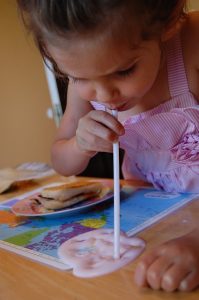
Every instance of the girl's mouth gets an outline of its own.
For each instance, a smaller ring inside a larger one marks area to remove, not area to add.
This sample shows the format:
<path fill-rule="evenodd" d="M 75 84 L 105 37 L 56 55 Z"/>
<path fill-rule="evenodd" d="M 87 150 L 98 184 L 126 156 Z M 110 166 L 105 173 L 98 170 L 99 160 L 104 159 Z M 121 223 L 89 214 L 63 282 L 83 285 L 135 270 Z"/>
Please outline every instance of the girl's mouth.
<path fill-rule="evenodd" d="M 116 103 L 113 105 L 114 104 L 110 105 L 112 104 L 108 105 L 109 104 L 104 105 L 106 110 L 110 111 L 112 110 L 116 110 L 121 112 L 124 111 L 128 110 L 132 107 L 133 107 L 132 103 L 131 106 L 129 101 L 126 101 L 125 103 L 118 105 Z"/>
<path fill-rule="evenodd" d="M 121 111 L 125 111 L 131 108 L 133 105 L 129 105 L 131 104 L 129 102 L 125 102 L 125 103 L 117 107 L 116 110 Z"/>

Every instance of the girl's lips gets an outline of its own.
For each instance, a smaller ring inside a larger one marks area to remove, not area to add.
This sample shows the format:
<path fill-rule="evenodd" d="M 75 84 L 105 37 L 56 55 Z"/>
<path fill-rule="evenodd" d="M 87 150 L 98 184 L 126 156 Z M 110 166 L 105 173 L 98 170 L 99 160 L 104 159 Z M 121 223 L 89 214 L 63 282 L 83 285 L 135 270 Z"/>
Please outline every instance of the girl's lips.
<path fill-rule="evenodd" d="M 126 104 L 120 106 L 116 109 L 119 111 L 125 111 L 126 109 Z"/>
<path fill-rule="evenodd" d="M 116 110 L 121 111 L 125 111 L 131 108 L 132 106 L 131 104 L 131 107 L 127 101 L 126 103 L 116 108 Z"/>
<path fill-rule="evenodd" d="M 131 104 L 130 106 L 130 101 L 125 102 L 124 104 L 116 106 L 114 105 L 107 106 L 109 105 L 104 106 L 106 107 L 106 109 L 111 110 L 124 111 L 128 110 L 134 106 L 134 105 Z"/>

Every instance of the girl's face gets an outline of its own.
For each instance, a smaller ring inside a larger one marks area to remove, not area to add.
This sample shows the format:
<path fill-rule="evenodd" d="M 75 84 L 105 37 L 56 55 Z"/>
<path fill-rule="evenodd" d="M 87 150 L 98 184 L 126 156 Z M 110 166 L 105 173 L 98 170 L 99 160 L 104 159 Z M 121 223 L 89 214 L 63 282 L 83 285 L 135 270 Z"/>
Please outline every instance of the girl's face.
<path fill-rule="evenodd" d="M 71 83 L 74 84 L 79 95 L 83 99 L 87 101 L 95 101 L 105 105 L 107 108 L 114 109 L 121 111 L 129 109 L 142 103 L 144 97 L 152 88 L 159 71 L 161 58 L 161 52 L 159 42 L 155 40 L 143 41 L 138 41 L 138 38 L 133 41 L 130 35 L 124 38 L 110 37 L 109 33 L 98 39 L 94 37 L 88 37 L 84 39 L 73 39 L 69 42 L 59 42 L 55 45 L 48 45 L 48 50 L 61 72 L 67 75 Z"/>

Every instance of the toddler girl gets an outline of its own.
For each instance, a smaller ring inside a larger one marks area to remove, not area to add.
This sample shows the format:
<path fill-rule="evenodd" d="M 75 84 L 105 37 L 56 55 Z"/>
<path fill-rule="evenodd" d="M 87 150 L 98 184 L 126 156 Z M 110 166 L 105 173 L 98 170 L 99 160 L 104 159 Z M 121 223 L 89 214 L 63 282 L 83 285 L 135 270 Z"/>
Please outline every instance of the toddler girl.
<path fill-rule="evenodd" d="M 49 58 L 60 75 L 69 78 L 67 106 L 52 149 L 52 160 L 55 170 L 64 175 L 78 174 L 84 170 L 93 156 L 98 152 L 112 152 L 112 143 L 119 139 L 121 148 L 125 151 L 122 169 L 125 179 L 139 179 L 152 183 L 156 188 L 171 192 L 199 192 L 199 112 L 198 108 L 199 90 L 199 13 L 186 14 L 184 10 L 185 1 L 181 0 L 91 0 L 47 0 L 33 1 L 17 0 L 25 22 L 33 34 L 44 58 Z M 173 291 L 177 289 L 187 291 L 194 289 L 199 283 L 199 236 L 197 228 L 186 236 L 167 242 L 142 258 L 136 270 L 135 278 L 138 285 L 143 286 L 147 285 L 155 289 Z M 118 121 L 109 113 L 113 109 L 118 111 Z"/>

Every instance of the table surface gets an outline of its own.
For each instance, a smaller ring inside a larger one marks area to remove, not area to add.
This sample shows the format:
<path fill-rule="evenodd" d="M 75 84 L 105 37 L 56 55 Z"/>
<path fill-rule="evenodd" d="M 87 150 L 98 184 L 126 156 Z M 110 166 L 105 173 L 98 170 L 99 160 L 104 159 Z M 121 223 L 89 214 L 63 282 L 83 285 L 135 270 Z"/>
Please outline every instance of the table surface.
<path fill-rule="evenodd" d="M 103 276 L 92 279 L 81 279 L 73 276 L 70 271 L 61 271 L 39 263 L 30 260 L 26 258 L 8 251 L 0 249 L 0 300 L 44 300 L 48 299 L 59 300 L 119 300 L 157 300 L 161 299 L 176 300 L 199 300 L 199 290 L 188 293 L 174 292 L 176 293 L 168 293 L 160 291 L 154 291 L 150 289 L 141 289 L 136 286 L 133 279 L 135 267 L 140 258 L 138 258 L 133 262 L 121 269 L 108 275 Z M 199 216 L 199 202 L 196 199 L 189 204 L 147 229 L 137 235 L 147 242 L 147 250 L 167 240 L 183 234 L 189 231 L 193 226 L 193 220 Z M 32 186 L 27 186 L 17 192 L 8 193 L 0 196 L 0 202 L 14 196 L 51 182 L 59 180 L 65 180 L 61 177 L 56 175 L 49 178 L 40 180 Z M 127 183 L 135 184 L 132 181 Z"/>

